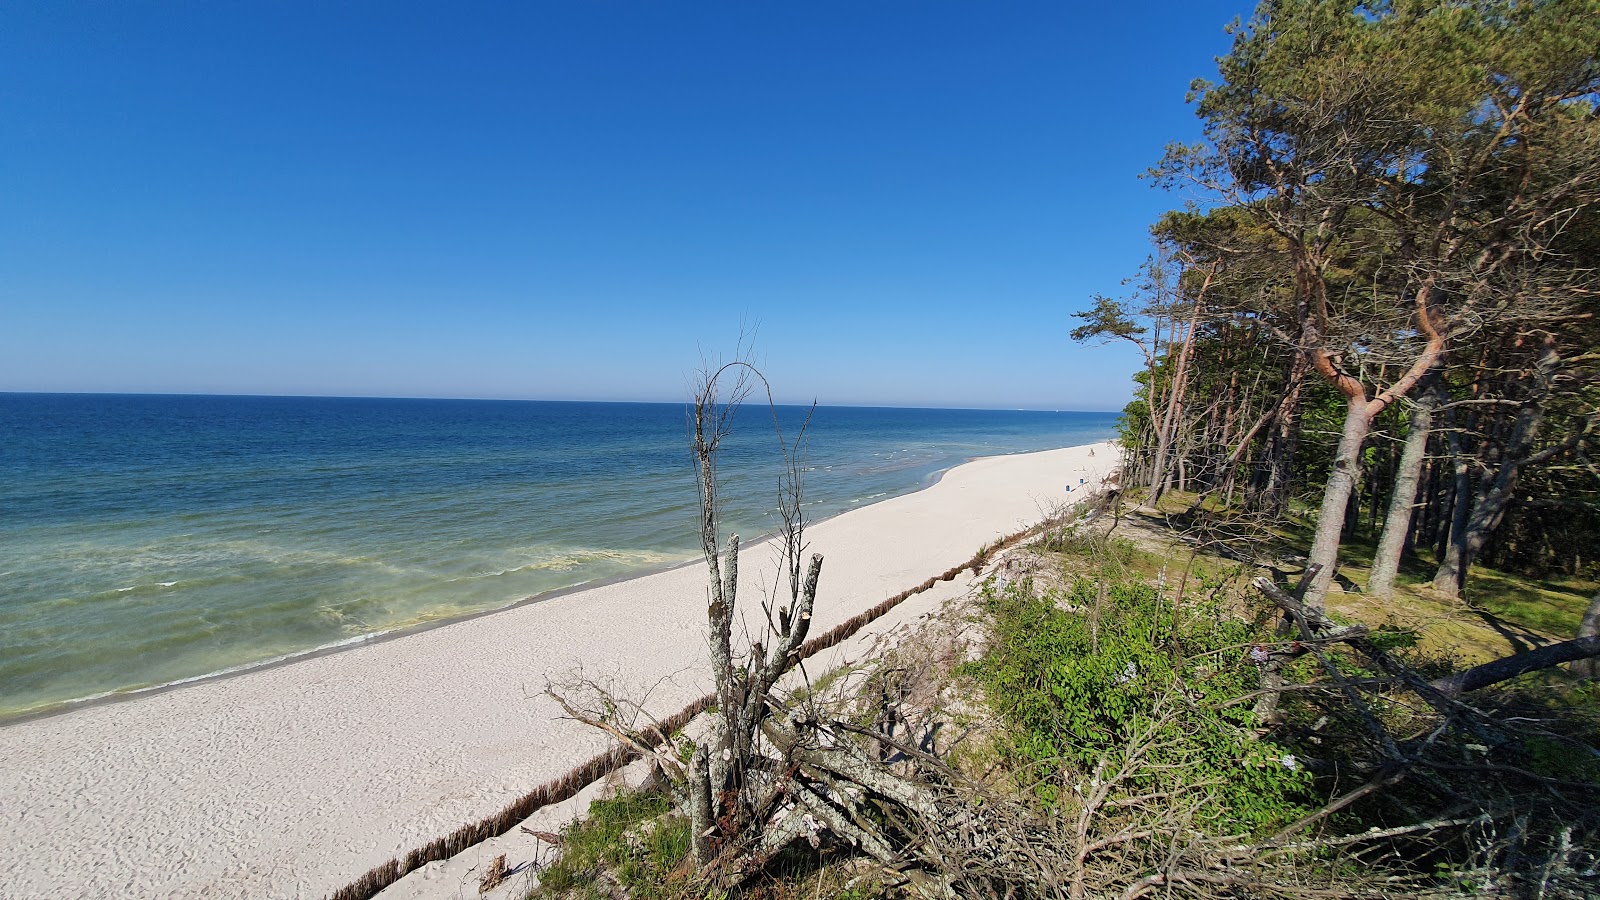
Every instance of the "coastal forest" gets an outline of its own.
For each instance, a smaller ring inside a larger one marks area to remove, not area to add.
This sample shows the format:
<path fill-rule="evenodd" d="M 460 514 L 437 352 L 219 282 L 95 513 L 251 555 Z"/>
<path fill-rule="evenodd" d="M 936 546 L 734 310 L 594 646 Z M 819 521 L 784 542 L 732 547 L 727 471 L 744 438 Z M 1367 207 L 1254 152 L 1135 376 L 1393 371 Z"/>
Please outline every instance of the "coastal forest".
<path fill-rule="evenodd" d="M 587 775 L 631 765 L 641 774 L 557 834 L 528 830 L 549 854 L 515 867 L 487 852 L 480 890 L 493 896 L 604 898 L 1284 898 L 1431 897 L 1595 898 L 1600 895 L 1600 73 L 1598 0 L 1262 0 L 1210 77 L 1191 87 L 1203 141 L 1169 146 L 1148 173 L 1177 207 L 1152 224 L 1152 255 L 1121 289 L 1091 298 L 1063 329 L 1087 353 L 1100 344 L 1133 344 L 1144 361 L 1120 425 L 1121 470 L 1089 498 L 1044 511 L 1044 520 L 821 636 L 808 631 L 825 561 L 805 553 L 804 433 L 781 435 L 782 587 L 762 599 L 738 598 L 738 539 L 721 531 L 716 458 L 739 401 L 770 395 L 759 372 L 742 360 L 706 373 L 692 407 L 713 693 L 673 716 L 591 681 L 550 687 L 567 713 L 617 741 Z M 514 829 L 526 804 L 375 872 L 337 897 L 365 897 L 428 861 Z M 878 637 L 871 664 L 846 671 L 807 670 L 804 661 L 904 605 L 914 611 Z"/>
<path fill-rule="evenodd" d="M 1138 344 L 1147 365 L 1122 424 L 1129 485 L 1147 488 L 1151 507 L 1171 490 L 1190 496 L 1195 517 L 1272 528 L 1300 504 L 1314 505 L 1309 561 L 1321 567 L 1306 597 L 1318 607 L 1337 574 L 1342 539 L 1361 536 L 1376 542 L 1364 590 L 1380 598 L 1391 595 L 1401 562 L 1431 566 L 1431 588 L 1449 598 L 1463 593 L 1474 565 L 1533 576 L 1600 572 L 1600 468 L 1595 467 L 1600 292 L 1600 135 L 1595 60 L 1600 43 L 1600 6 L 1582 2 L 1521 3 L 1266 4 L 1237 35 L 1216 82 L 1196 81 L 1192 93 L 1207 141 L 1170 147 L 1150 177 L 1196 201 L 1153 224 L 1156 251 L 1126 298 L 1099 297 L 1072 333 L 1074 340 L 1117 339 Z"/>

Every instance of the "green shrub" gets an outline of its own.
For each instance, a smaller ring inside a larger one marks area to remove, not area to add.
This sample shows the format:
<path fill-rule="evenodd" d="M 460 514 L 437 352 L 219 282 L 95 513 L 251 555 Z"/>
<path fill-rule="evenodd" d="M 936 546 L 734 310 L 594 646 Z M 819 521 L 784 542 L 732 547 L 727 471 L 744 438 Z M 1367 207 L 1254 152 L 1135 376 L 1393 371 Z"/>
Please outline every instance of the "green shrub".
<path fill-rule="evenodd" d="M 1052 529 L 1044 534 L 1034 545 L 1038 550 L 1093 562 L 1098 567 L 1114 573 L 1131 568 L 1142 555 L 1133 542 L 1120 538 L 1111 538 L 1088 529 L 1067 525 Z"/>
<path fill-rule="evenodd" d="M 1311 778 L 1296 758 L 1280 745 L 1254 738 L 1251 703 L 1229 703 L 1258 688 L 1259 676 L 1246 651 L 1260 636 L 1251 625 L 1222 617 L 1215 610 L 1177 611 L 1151 586 L 1128 581 L 1101 584 L 1080 578 L 1065 599 L 1075 612 L 1062 609 L 1052 597 L 1037 597 L 1014 585 L 984 597 L 994 621 L 993 641 L 985 656 L 965 668 L 984 686 L 989 701 L 1012 725 L 1006 740 L 1024 768 L 1023 779 L 1046 805 L 1062 805 L 1095 771 L 1115 772 L 1131 759 L 1134 764 L 1118 790 L 1127 795 L 1163 794 L 1193 806 L 1200 821 L 1224 831 L 1257 831 L 1285 823 L 1306 811 Z"/>

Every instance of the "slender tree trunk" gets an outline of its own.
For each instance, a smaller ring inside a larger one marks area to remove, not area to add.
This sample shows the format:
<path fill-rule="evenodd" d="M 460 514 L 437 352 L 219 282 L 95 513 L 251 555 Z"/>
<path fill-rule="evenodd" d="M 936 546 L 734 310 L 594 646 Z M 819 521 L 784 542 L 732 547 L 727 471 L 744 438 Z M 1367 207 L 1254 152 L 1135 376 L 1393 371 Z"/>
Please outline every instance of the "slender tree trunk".
<path fill-rule="evenodd" d="M 1229 455 L 1224 464 L 1220 493 L 1227 504 L 1231 506 L 1236 473 L 1241 462 L 1259 430 L 1270 421 L 1276 413 L 1276 409 L 1268 411 L 1241 437 L 1237 446 Z"/>
<path fill-rule="evenodd" d="M 1182 406 L 1186 387 L 1185 383 L 1196 330 L 1203 309 L 1205 293 L 1216 271 L 1214 266 L 1201 286 L 1185 332 L 1168 395 L 1163 422 L 1158 428 L 1156 455 L 1152 473 L 1149 506 L 1155 508 L 1170 479 L 1168 455 L 1174 442 L 1174 434 L 1182 417 Z M 1178 327 L 1174 321 L 1174 330 Z"/>
<path fill-rule="evenodd" d="M 1597 593 L 1591 600 L 1575 636 L 1579 639 L 1600 636 L 1600 593 Z M 1571 672 L 1579 677 L 1592 679 L 1600 677 L 1600 659 L 1590 658 L 1574 662 L 1571 666 Z"/>
<path fill-rule="evenodd" d="M 1422 394 L 1413 413 L 1408 436 L 1395 473 L 1394 484 L 1384 526 L 1380 536 L 1367 586 L 1367 593 L 1382 600 L 1392 595 L 1393 584 L 1411 524 L 1421 472 L 1432 427 L 1433 411 L 1441 399 L 1437 391 L 1430 389 Z"/>
<path fill-rule="evenodd" d="M 1421 515 L 1413 515 L 1401 553 L 1401 559 L 1413 558 L 1420 540 L 1434 529 L 1440 491 L 1437 461 L 1424 455 L 1423 469 L 1419 485 Z"/>
<path fill-rule="evenodd" d="M 1252 498 L 1251 508 L 1266 512 L 1275 517 L 1282 517 L 1287 509 L 1292 464 L 1297 450 L 1298 439 L 1297 422 L 1289 422 L 1280 418 L 1275 421 L 1276 426 L 1271 433 L 1264 453 L 1258 464 L 1258 490 Z"/>
<path fill-rule="evenodd" d="M 1170 443 L 1170 434 L 1164 424 L 1156 427 L 1156 445 L 1150 471 L 1150 488 L 1146 504 L 1149 508 L 1156 509 L 1160 498 L 1167 488 L 1168 475 L 1167 468 L 1167 459 Z M 1168 396 L 1175 396 L 1175 393 Z"/>
<path fill-rule="evenodd" d="M 1450 532 L 1452 514 L 1455 507 L 1455 475 L 1458 467 L 1453 457 L 1450 464 L 1451 474 L 1447 481 L 1442 469 L 1439 478 L 1441 485 L 1438 511 L 1433 524 L 1433 531 L 1429 536 L 1429 546 L 1433 550 L 1436 561 L 1443 561 Z"/>
<path fill-rule="evenodd" d="M 1346 505 L 1344 519 L 1341 534 L 1341 541 L 1343 534 L 1357 535 L 1359 531 L 1360 517 L 1363 491 L 1370 482 L 1364 466 L 1358 465 L 1355 475 L 1355 482 Z"/>
<path fill-rule="evenodd" d="M 1162 320 L 1157 316 L 1152 323 L 1152 342 L 1145 354 L 1147 365 L 1147 396 L 1148 420 L 1141 436 L 1142 444 L 1138 449 L 1129 482 L 1125 487 L 1145 486 L 1151 489 L 1146 497 L 1154 493 L 1155 487 L 1151 480 L 1151 464 L 1153 460 L 1153 446 L 1158 437 L 1160 418 L 1158 411 L 1163 409 L 1161 387 L 1158 380 L 1158 363 L 1162 341 Z"/>
<path fill-rule="evenodd" d="M 1384 453 L 1390 464 L 1385 466 L 1380 470 L 1375 467 L 1374 476 L 1370 480 L 1365 492 L 1367 497 L 1366 528 L 1369 534 L 1377 534 L 1379 509 L 1382 492 L 1377 473 L 1381 471 L 1391 487 L 1395 477 L 1392 452 Z"/>
<path fill-rule="evenodd" d="M 1236 369 L 1231 374 L 1222 409 L 1221 421 L 1218 425 L 1215 439 L 1207 443 L 1212 449 L 1213 458 L 1220 464 L 1226 457 L 1226 450 L 1233 445 L 1233 437 L 1242 411 L 1249 408 L 1249 397 L 1239 398 L 1239 376 Z M 1219 474 L 1219 482 L 1222 465 L 1216 465 L 1216 470 Z"/>
<path fill-rule="evenodd" d="M 1271 420 L 1273 425 L 1249 486 L 1246 507 L 1254 511 L 1267 511 L 1276 517 L 1285 513 L 1292 465 L 1297 450 L 1301 401 L 1305 376 L 1308 366 L 1304 353 L 1294 353 L 1286 377 L 1284 393 Z"/>
<path fill-rule="evenodd" d="M 1561 357 L 1555 352 L 1553 339 L 1548 339 L 1535 369 L 1536 386 L 1522 402 L 1499 456 L 1499 465 L 1493 469 L 1493 474 L 1481 480 L 1469 513 L 1464 515 L 1458 501 L 1457 516 L 1446 557 L 1435 576 L 1434 587 L 1449 596 L 1458 596 L 1472 564 L 1503 519 L 1513 497 L 1520 470 L 1524 465 L 1542 460 L 1555 452 L 1553 448 L 1535 455 L 1531 452 L 1545 416 L 1544 402 L 1548 394 L 1548 386 L 1561 367 Z"/>
<path fill-rule="evenodd" d="M 1459 596 L 1462 583 L 1462 561 L 1465 551 L 1466 522 L 1472 506 L 1473 493 L 1470 461 L 1462 437 L 1462 416 L 1451 410 L 1445 435 L 1452 465 L 1452 477 L 1447 506 L 1442 517 L 1436 552 L 1438 563 L 1431 587 L 1441 595 L 1451 598 Z M 1477 397 L 1480 391 L 1479 384 L 1474 384 L 1470 396 Z"/>
<path fill-rule="evenodd" d="M 1464 587 L 1465 575 L 1503 519 L 1513 497 L 1522 465 L 1526 462 L 1544 416 L 1542 405 L 1530 401 L 1520 409 L 1509 445 L 1502 457 L 1502 462 L 1492 479 L 1484 480 L 1466 523 L 1459 579 Z"/>
<path fill-rule="evenodd" d="M 1320 565 L 1319 570 L 1306 596 L 1306 607 L 1320 614 L 1324 610 L 1326 593 L 1333 579 L 1348 507 L 1359 479 L 1361 448 L 1370 430 L 1372 402 L 1363 398 L 1353 397 L 1348 400 L 1346 417 L 1318 516 L 1315 534 L 1308 558 L 1308 565 Z"/>
<path fill-rule="evenodd" d="M 1447 521 L 1439 555 L 1439 562 L 1432 584 L 1434 590 L 1447 597 L 1453 598 L 1459 596 L 1464 568 L 1466 524 L 1472 504 L 1470 468 L 1458 436 L 1452 432 L 1448 438 L 1454 465 L 1454 487 L 1452 492 L 1451 515 Z"/>

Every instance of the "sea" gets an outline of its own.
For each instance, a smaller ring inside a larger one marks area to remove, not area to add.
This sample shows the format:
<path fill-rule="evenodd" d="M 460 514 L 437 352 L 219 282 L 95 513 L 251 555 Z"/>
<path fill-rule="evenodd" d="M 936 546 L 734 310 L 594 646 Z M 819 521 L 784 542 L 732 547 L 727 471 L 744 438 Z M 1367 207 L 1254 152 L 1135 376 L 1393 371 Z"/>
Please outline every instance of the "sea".
<path fill-rule="evenodd" d="M 698 557 L 697 502 L 685 404 L 230 396 L 0 393 L 0 722 L 58 710 L 80 702 L 176 684 L 365 642 L 382 635 L 498 609 L 592 581 L 641 574 Z M 783 443 L 801 446 L 804 510 L 811 521 L 928 486 L 941 472 L 970 458 L 1092 443 L 1113 437 L 1115 413 L 747 405 L 740 408 L 718 459 L 724 528 L 751 537 L 775 531 Z"/>

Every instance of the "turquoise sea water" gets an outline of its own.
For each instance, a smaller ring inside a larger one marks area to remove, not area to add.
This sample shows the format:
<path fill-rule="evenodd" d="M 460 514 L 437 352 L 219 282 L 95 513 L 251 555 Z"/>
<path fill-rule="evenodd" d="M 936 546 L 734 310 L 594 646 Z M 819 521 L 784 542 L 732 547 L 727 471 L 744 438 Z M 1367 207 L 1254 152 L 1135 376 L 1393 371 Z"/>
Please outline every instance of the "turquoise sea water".
<path fill-rule="evenodd" d="M 0 394 L 0 720 L 105 693 L 170 683 L 366 638 L 377 633 L 501 607 L 544 592 L 686 560 L 696 555 L 696 496 L 682 404 L 172 396 Z M 971 457 L 1083 444 L 1111 437 L 1115 414 L 823 407 L 812 418 L 807 463 L 807 511 L 816 519 L 924 486 L 940 471 Z M 747 536 L 774 529 L 776 457 L 767 408 L 744 408 L 722 462 L 727 524 Z M 804 410 L 782 407 L 779 417 L 792 435 Z"/>

